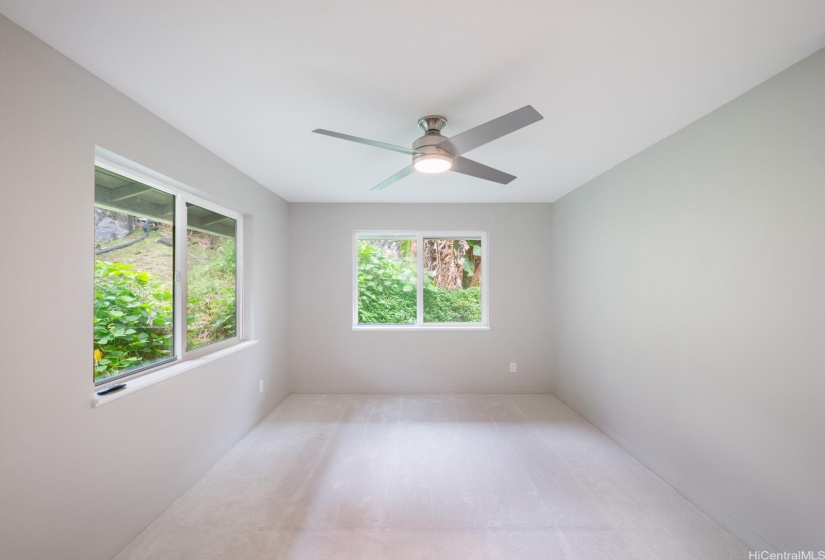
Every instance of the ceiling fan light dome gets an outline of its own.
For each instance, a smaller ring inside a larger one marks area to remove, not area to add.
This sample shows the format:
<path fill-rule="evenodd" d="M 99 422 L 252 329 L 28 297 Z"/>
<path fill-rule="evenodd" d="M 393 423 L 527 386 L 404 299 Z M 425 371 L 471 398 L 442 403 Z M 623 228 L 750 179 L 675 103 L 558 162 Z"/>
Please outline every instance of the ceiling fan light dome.
<path fill-rule="evenodd" d="M 414 166 L 417 171 L 424 173 L 433 174 L 445 172 L 452 167 L 452 158 L 443 154 L 428 154 L 417 157 L 415 160 Z"/>

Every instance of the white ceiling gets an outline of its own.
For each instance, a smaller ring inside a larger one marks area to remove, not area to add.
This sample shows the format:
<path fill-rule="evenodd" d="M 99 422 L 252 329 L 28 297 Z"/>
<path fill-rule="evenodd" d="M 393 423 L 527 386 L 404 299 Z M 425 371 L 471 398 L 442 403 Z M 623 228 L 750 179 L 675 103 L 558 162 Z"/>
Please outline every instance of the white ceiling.
<path fill-rule="evenodd" d="M 550 202 L 825 46 L 825 2 L 818 0 L 448 0 L 426 3 L 379 0 L 238 0 L 234 1 L 170 0 L 115 2 L 108 0 L 0 0 L 1 12 L 288 201 L 369 202 Z M 508 187 L 453 173 L 431 176 L 416 174 L 381 192 L 369 189 L 409 163 L 409 156 L 310 133 L 318 127 L 406 146 L 421 134 L 416 124 L 418 117 L 436 112 L 450 119 L 444 135 L 450 136 L 531 103 L 546 119 L 467 154 L 470 158 L 518 176 Z"/>

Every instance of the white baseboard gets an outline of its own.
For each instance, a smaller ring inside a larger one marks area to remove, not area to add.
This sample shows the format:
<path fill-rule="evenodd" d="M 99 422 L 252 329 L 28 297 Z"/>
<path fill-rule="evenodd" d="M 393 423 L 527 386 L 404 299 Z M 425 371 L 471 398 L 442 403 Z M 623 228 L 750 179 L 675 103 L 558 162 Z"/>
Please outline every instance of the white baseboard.
<path fill-rule="evenodd" d="M 642 452 L 632 443 L 588 412 L 577 406 L 562 392 L 554 388 L 554 395 L 636 459 L 701 510 L 712 519 L 722 526 L 752 549 L 758 551 L 768 551 L 774 553 L 781 552 L 769 543 L 737 518 L 723 509 L 702 490 L 694 488 L 683 480 L 662 467 L 654 460 Z"/>

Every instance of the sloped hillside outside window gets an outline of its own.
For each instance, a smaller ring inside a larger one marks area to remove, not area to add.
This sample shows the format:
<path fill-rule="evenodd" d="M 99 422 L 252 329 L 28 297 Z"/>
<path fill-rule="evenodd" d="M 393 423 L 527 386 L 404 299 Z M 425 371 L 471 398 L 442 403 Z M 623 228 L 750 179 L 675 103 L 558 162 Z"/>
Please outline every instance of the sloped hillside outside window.
<path fill-rule="evenodd" d="M 147 372 L 160 365 L 185 358 L 190 351 L 208 352 L 240 339 L 238 315 L 238 245 L 240 216 L 188 193 L 148 178 L 136 172 L 99 161 L 95 168 L 95 195 L 94 222 L 95 228 L 93 374 L 95 385 L 105 385 Z"/>
<path fill-rule="evenodd" d="M 236 240 L 237 220 L 188 202 L 187 205 L 187 351 L 235 337 L 237 331 L 236 312 L 237 279 L 236 274 Z"/>

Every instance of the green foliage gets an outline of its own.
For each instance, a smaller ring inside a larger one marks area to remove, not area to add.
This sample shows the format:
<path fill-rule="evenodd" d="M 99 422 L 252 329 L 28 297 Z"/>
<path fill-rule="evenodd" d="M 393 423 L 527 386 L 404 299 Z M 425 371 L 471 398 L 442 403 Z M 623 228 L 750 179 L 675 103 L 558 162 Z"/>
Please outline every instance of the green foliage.
<path fill-rule="evenodd" d="M 190 253 L 190 269 L 188 275 L 188 299 L 187 346 L 189 350 L 234 337 L 236 333 L 236 245 L 234 240 L 227 240 L 215 250 L 207 250 L 203 258 L 196 263 Z"/>
<path fill-rule="evenodd" d="M 378 246 L 367 241 L 359 241 L 358 248 L 358 322 L 364 324 L 404 324 L 415 323 L 416 315 L 416 267 L 414 258 L 409 256 L 410 248 L 401 246 L 402 259 L 391 258 Z"/>
<path fill-rule="evenodd" d="M 439 289 L 430 283 L 424 291 L 424 322 L 442 322 L 446 323 L 459 322 L 481 322 L 481 289 L 477 287 L 452 290 Z"/>
<path fill-rule="evenodd" d="M 398 245 L 401 258 L 394 258 L 374 242 L 363 240 L 358 243 L 358 319 L 360 324 L 415 324 L 416 312 L 416 272 L 415 257 L 411 255 L 409 246 Z M 481 322 L 481 289 L 476 287 L 453 290 L 439 289 L 433 281 L 431 271 L 426 271 L 424 281 L 424 322 Z"/>
<path fill-rule="evenodd" d="M 135 270 L 132 265 L 98 260 L 95 264 L 94 287 L 94 337 L 95 379 L 98 380 L 115 375 L 125 370 L 150 361 L 169 356 L 172 348 L 173 294 L 148 273 Z"/>
<path fill-rule="evenodd" d="M 466 240 L 469 249 L 465 255 L 462 274 L 462 286 L 466 288 L 470 287 L 473 279 L 477 272 L 475 263 L 480 261 L 482 255 L 481 240 Z"/>

